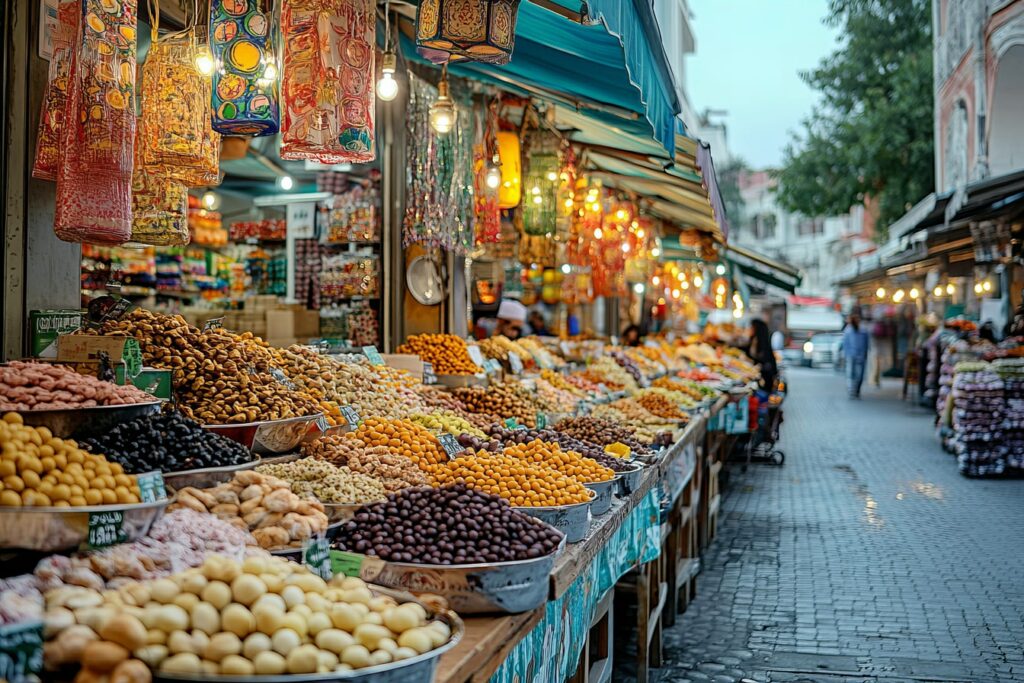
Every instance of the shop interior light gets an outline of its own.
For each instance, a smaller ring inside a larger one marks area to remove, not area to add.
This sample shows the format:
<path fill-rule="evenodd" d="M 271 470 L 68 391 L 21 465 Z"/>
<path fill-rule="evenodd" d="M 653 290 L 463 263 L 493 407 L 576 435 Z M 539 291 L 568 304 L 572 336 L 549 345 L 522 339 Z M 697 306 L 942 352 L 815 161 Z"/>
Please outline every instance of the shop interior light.
<path fill-rule="evenodd" d="M 920 294 L 919 290 L 915 287 L 909 291 L 909 295 L 912 300 L 915 300 L 919 298 Z"/>
<path fill-rule="evenodd" d="M 719 275 L 724 275 L 726 271 L 726 269 L 725 265 L 720 263 L 716 267 L 716 273 Z"/>
<path fill-rule="evenodd" d="M 561 266 L 561 270 L 563 274 L 568 274 L 571 272 L 571 268 L 570 264 L 566 263 Z"/>
<path fill-rule="evenodd" d="M 383 101 L 392 101 L 397 95 L 399 88 L 398 82 L 394 77 L 397 65 L 397 58 L 394 52 L 387 50 L 382 57 L 382 63 L 381 76 L 377 83 L 376 93 L 378 98 Z"/>
<path fill-rule="evenodd" d="M 672 296 L 674 299 L 678 299 L 680 297 L 681 293 L 679 289 L 673 289 L 672 292 Z"/>
<path fill-rule="evenodd" d="M 291 176 L 285 175 L 279 178 L 278 181 L 280 188 L 285 191 L 288 191 L 292 189 L 294 185 L 294 182 Z"/>
<path fill-rule="evenodd" d="M 947 295 L 952 295 L 954 294 L 956 289 L 954 284 L 951 282 L 946 285 L 946 289 L 945 290 Z"/>
<path fill-rule="evenodd" d="M 693 283 L 695 287 L 701 287 L 703 283 L 703 279 L 701 275 L 698 274 L 693 277 Z"/>
<path fill-rule="evenodd" d="M 652 284 L 656 286 L 660 284 L 660 277 L 656 275 L 654 275 L 651 280 Z"/>
<path fill-rule="evenodd" d="M 625 253 L 629 253 L 630 249 L 630 246 L 628 242 L 624 242 L 621 247 L 622 251 Z"/>
<path fill-rule="evenodd" d="M 593 235 L 594 235 L 594 238 L 599 240 L 602 239 L 603 235 L 601 228 L 595 228 Z"/>
<path fill-rule="evenodd" d="M 992 281 L 987 279 L 982 283 L 983 289 L 986 293 L 992 291 L 993 287 Z"/>
<path fill-rule="evenodd" d="M 881 287 L 880 287 L 876 290 L 875 294 L 878 299 L 882 299 L 886 297 L 886 292 L 885 288 Z"/>
<path fill-rule="evenodd" d="M 661 250 L 657 247 L 655 247 L 651 249 L 651 255 L 656 258 L 660 256 L 661 252 Z"/>
<path fill-rule="evenodd" d="M 194 59 L 195 67 L 199 73 L 205 76 L 212 74 L 214 69 L 214 61 L 212 53 L 207 45 L 203 45 L 197 49 Z"/>
<path fill-rule="evenodd" d="M 430 125 L 436 133 L 443 135 L 449 133 L 454 127 L 457 116 L 457 111 L 454 103 L 450 96 L 447 72 L 447 63 L 442 69 L 442 75 L 438 87 L 438 98 L 430 107 L 429 114 Z"/>
<path fill-rule="evenodd" d="M 944 293 L 944 290 L 941 285 L 937 285 L 934 289 L 932 294 L 936 297 L 942 297 Z"/>
<path fill-rule="evenodd" d="M 974 287 L 974 291 L 976 294 L 980 294 L 984 291 L 982 286 L 980 282 L 979 283 L 975 283 Z"/>
<path fill-rule="evenodd" d="M 901 302 L 905 298 L 905 294 L 904 290 L 900 289 L 893 294 L 893 301 L 897 303 Z"/>
<path fill-rule="evenodd" d="M 638 294 L 643 294 L 645 290 L 645 287 L 643 283 L 636 283 L 634 286 L 634 292 Z"/>
<path fill-rule="evenodd" d="M 214 191 L 206 191 L 201 198 L 201 203 L 204 208 L 211 211 L 217 209 L 220 204 L 220 197 Z"/>
<path fill-rule="evenodd" d="M 493 189 L 497 189 L 501 183 L 500 157 L 496 153 L 492 158 L 491 162 L 488 166 L 485 178 L 485 182 L 488 188 Z M 572 206 L 571 200 L 567 206 Z"/>

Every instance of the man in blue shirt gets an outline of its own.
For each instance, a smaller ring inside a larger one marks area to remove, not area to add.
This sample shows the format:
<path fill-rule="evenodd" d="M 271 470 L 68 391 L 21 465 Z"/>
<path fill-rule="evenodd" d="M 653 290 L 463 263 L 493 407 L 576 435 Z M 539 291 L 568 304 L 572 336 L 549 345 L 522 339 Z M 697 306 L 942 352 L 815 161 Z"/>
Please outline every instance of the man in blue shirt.
<path fill-rule="evenodd" d="M 859 316 L 854 313 L 849 316 L 848 323 L 845 327 L 842 342 L 842 352 L 846 360 L 848 385 L 848 393 L 851 398 L 859 398 L 864 375 L 869 345 L 869 336 L 866 330 L 861 330 Z"/>

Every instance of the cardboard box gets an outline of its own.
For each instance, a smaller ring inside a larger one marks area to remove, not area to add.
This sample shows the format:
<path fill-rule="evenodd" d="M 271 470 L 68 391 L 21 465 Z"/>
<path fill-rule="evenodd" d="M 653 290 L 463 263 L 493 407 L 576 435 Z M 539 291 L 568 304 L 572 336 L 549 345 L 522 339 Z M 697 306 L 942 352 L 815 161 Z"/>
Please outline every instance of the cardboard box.
<path fill-rule="evenodd" d="M 422 382 L 424 373 L 423 361 L 416 354 L 382 354 L 385 364 L 394 368 L 409 371 L 417 380 Z"/>
<path fill-rule="evenodd" d="M 318 310 L 311 310 L 301 309 L 295 312 L 295 322 L 296 336 L 301 339 L 306 340 L 320 336 L 320 315 Z"/>
<path fill-rule="evenodd" d="M 105 352 L 108 356 L 113 367 L 123 364 L 125 375 L 130 378 L 136 377 L 142 369 L 142 356 L 138 343 L 134 338 L 125 336 L 110 336 L 76 335 L 65 334 L 60 336 L 57 343 L 57 358 L 58 362 L 81 363 L 100 363 L 100 353 Z"/>
<path fill-rule="evenodd" d="M 286 337 L 274 338 L 266 338 L 267 343 L 271 346 L 278 348 L 284 348 L 298 343 L 298 339 L 294 337 Z"/>
<path fill-rule="evenodd" d="M 267 332 L 267 338 L 293 338 L 297 337 L 295 311 L 288 309 L 282 309 L 280 310 L 268 310 L 265 315 Z"/>
<path fill-rule="evenodd" d="M 32 310 L 29 314 L 30 326 L 30 355 L 37 357 L 55 358 L 57 354 L 56 342 L 61 334 L 73 332 L 81 327 L 83 312 L 78 309 L 50 309 L 46 310 Z"/>

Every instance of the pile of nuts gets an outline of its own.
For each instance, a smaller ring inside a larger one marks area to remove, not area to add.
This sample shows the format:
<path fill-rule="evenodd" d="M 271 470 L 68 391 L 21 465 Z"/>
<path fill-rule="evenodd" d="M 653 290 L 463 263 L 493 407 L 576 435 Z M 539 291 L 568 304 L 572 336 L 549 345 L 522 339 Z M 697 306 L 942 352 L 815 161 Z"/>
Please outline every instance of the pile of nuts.
<path fill-rule="evenodd" d="M 303 497 L 313 497 L 324 503 L 345 504 L 366 503 L 381 500 L 387 495 L 384 486 L 375 478 L 355 472 L 344 466 L 337 466 L 325 461 L 310 457 L 305 457 L 291 462 L 262 465 L 255 468 L 258 473 L 281 479 L 290 483 L 292 492 Z"/>
<path fill-rule="evenodd" d="M 80 440 L 81 446 L 94 453 L 104 453 L 109 460 L 118 462 L 130 473 L 143 473 L 151 471 L 173 472 L 239 465 L 252 461 L 254 457 L 251 451 L 237 442 L 203 428 L 177 411 L 158 415 L 140 417 L 117 425 L 99 436 Z"/>
<path fill-rule="evenodd" d="M 548 369 L 541 370 L 541 378 L 556 388 L 570 393 L 577 398 L 586 398 L 588 392 L 582 388 L 568 381 L 564 375 L 558 372 Z"/>
<path fill-rule="evenodd" d="M 506 500 L 460 485 L 436 489 L 423 488 L 406 490 L 391 496 L 384 502 L 364 507 L 341 529 L 337 543 L 342 549 L 377 556 L 389 561 L 448 565 L 504 562 L 531 559 L 551 554 L 561 542 L 560 534 L 543 523 L 512 509 Z"/>
<path fill-rule="evenodd" d="M 422 334 L 411 336 L 395 350 L 397 354 L 413 354 L 419 356 L 421 360 L 431 363 L 435 373 L 439 375 L 473 375 L 483 370 L 470 359 L 465 340 L 455 335 L 447 334 Z"/>
<path fill-rule="evenodd" d="M 536 414 L 540 408 L 526 389 L 521 384 L 508 382 L 494 385 L 486 388 L 476 387 L 465 387 L 454 389 L 453 394 L 472 412 L 498 416 L 502 418 L 515 418 L 518 423 L 534 428 Z"/>
<path fill-rule="evenodd" d="M 668 420 L 648 410 L 645 405 L 633 398 L 623 398 L 603 406 L 596 406 L 593 412 L 597 412 L 602 408 L 610 408 L 619 412 L 630 426 L 655 425 L 664 425 Z"/>
<path fill-rule="evenodd" d="M 556 444 L 564 451 L 572 451 L 592 460 L 616 472 L 632 469 L 630 465 L 606 454 L 599 445 L 588 442 L 578 440 L 567 434 L 551 429 L 507 429 L 494 424 L 487 430 L 493 441 L 481 446 L 465 444 L 477 450 L 483 448 L 496 452 L 502 448 L 502 443 L 506 447 L 511 445 L 525 444 L 538 439 L 552 444 Z M 464 443 L 461 438 L 459 443 Z"/>
<path fill-rule="evenodd" d="M 430 485 L 425 473 L 411 460 L 403 455 L 395 454 L 389 451 L 387 447 L 369 447 L 358 438 L 347 438 L 341 435 L 330 435 L 302 445 L 303 454 L 319 458 L 348 469 L 374 478 L 382 484 L 386 491 L 391 492 L 410 487 Z"/>
<path fill-rule="evenodd" d="M 680 421 L 688 419 L 688 415 L 684 412 L 680 410 L 667 398 L 664 395 L 644 392 L 639 395 L 636 400 L 639 404 L 652 413 L 660 417 Z"/>
<path fill-rule="evenodd" d="M 438 464 L 447 462 L 448 457 L 434 435 L 427 429 L 408 420 L 396 419 L 370 418 L 363 421 L 357 430 L 348 433 L 346 437 L 362 441 L 367 448 L 382 447 L 394 454 L 404 456 L 413 462 L 423 471 L 430 474 Z"/>
<path fill-rule="evenodd" d="M 592 410 L 590 416 L 594 418 L 618 424 L 629 429 L 635 441 L 644 444 L 650 444 L 654 442 L 657 434 L 656 429 L 660 431 L 673 429 L 673 425 L 657 424 L 648 424 L 632 418 L 617 408 L 610 405 L 599 405 Z M 653 418 L 659 420 L 662 418 Z"/>
<path fill-rule="evenodd" d="M 451 411 L 436 410 L 427 414 L 417 413 L 409 416 L 410 420 L 434 432 L 441 433 L 446 433 L 456 436 L 465 433 L 483 437 L 485 433 L 474 426 L 470 422 Z"/>
<path fill-rule="evenodd" d="M 174 391 L 180 410 L 201 424 L 242 423 L 320 414 L 321 410 L 317 401 L 306 392 L 290 389 L 270 373 L 276 369 L 274 352 L 261 340 L 249 333 L 235 334 L 221 328 L 201 330 L 188 324 L 181 316 L 173 316 L 136 309 L 122 319 L 104 323 L 99 333 L 106 335 L 127 335 L 137 339 L 146 365 L 171 370 Z"/>
<path fill-rule="evenodd" d="M 618 442 L 629 446 L 636 455 L 647 455 L 651 453 L 649 449 L 634 438 L 634 432 L 610 421 L 587 416 L 562 419 L 553 428 L 581 441 L 593 443 L 603 448 L 605 445 Z"/>
<path fill-rule="evenodd" d="M 45 363 L 12 361 L 0 367 L 0 411 L 62 410 L 97 406 L 142 403 L 155 401 L 154 397 L 132 385 L 121 386 L 86 375 L 80 374 L 66 367 Z"/>
<path fill-rule="evenodd" d="M 300 546 L 304 540 L 326 531 L 328 520 L 321 502 L 305 500 L 293 493 L 288 482 L 252 471 L 244 471 L 235 474 L 231 481 L 209 489 L 185 488 L 178 492 L 177 502 L 169 510 L 184 507 L 200 512 L 207 512 L 242 529 L 251 531 L 258 544 L 265 549 Z"/>
<path fill-rule="evenodd" d="M 549 367 L 560 368 L 566 365 L 565 360 L 549 351 L 543 344 L 535 338 L 527 337 L 517 341 L 521 348 L 525 349 L 532 357 L 537 359 L 538 364 L 544 367 Z"/>
<path fill-rule="evenodd" d="M 457 484 L 502 497 L 515 506 L 528 507 L 546 507 L 588 502 L 591 498 L 591 491 L 574 478 L 565 475 L 544 463 L 516 456 L 481 451 L 476 454 L 465 455 L 446 462 L 435 470 L 434 477 L 440 487 Z"/>
<path fill-rule="evenodd" d="M 570 477 L 581 483 L 591 483 L 607 481 L 614 477 L 614 471 L 597 463 L 592 459 L 583 457 L 578 453 L 570 451 L 562 451 L 558 445 L 538 439 L 526 443 L 514 445 L 504 449 L 501 454 L 518 458 L 526 462 L 545 466 L 555 470 L 566 476 Z"/>
<path fill-rule="evenodd" d="M 344 364 L 327 355 L 318 353 L 310 348 L 299 345 L 295 345 L 278 351 L 279 364 L 288 377 L 296 386 L 315 398 L 333 400 L 345 389 L 344 376 L 342 369 Z"/>
<path fill-rule="evenodd" d="M 537 397 L 548 406 L 549 412 L 562 413 L 571 413 L 575 411 L 578 399 L 572 393 L 556 387 L 552 384 L 542 378 L 535 379 L 535 385 L 537 392 Z"/>
<path fill-rule="evenodd" d="M 328 583 L 301 565 L 262 554 L 239 561 L 214 554 L 200 566 L 154 581 L 134 583 L 119 590 L 102 593 L 73 585 L 46 595 L 53 641 L 46 643 L 45 660 L 50 670 L 81 660 L 89 674 L 75 679 L 84 682 L 145 683 L 151 679 L 148 667 L 163 674 L 193 676 L 197 680 L 215 680 L 218 675 L 236 676 L 340 673 L 415 657 L 445 644 L 452 634 L 447 623 L 430 617 L 422 605 L 373 594 L 370 587 L 358 578 L 337 576 Z"/>
<path fill-rule="evenodd" d="M 20 414 L 7 412 L 0 421 L 0 506 L 21 507 L 77 507 L 91 505 L 133 504 L 140 503 L 140 493 L 135 476 L 125 474 L 121 465 L 109 462 L 103 455 L 93 454 L 78 448 L 75 442 L 54 437 L 48 428 L 25 426 Z"/>
<path fill-rule="evenodd" d="M 509 354 L 514 354 L 518 356 L 525 366 L 533 363 L 533 359 L 529 351 L 528 351 L 503 335 L 497 335 L 477 342 L 482 352 L 486 357 L 506 362 L 508 361 Z"/>

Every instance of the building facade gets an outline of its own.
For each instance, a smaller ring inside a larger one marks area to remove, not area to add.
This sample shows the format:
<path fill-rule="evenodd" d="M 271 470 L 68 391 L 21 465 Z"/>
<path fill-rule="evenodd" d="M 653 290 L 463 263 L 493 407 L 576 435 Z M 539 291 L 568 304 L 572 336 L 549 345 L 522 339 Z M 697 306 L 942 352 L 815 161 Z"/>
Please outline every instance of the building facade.
<path fill-rule="evenodd" d="M 964 187 L 968 183 L 1005 174 L 1024 167 L 1024 0 L 933 0 L 934 71 L 935 79 L 935 175 L 937 192 L 942 193 Z"/>
<path fill-rule="evenodd" d="M 797 292 L 801 295 L 832 298 L 834 274 L 847 262 L 875 248 L 871 238 L 871 225 L 868 213 L 863 206 L 855 206 L 846 215 L 812 218 L 789 212 L 779 206 L 776 197 L 777 182 L 769 171 L 756 171 L 740 175 L 740 187 L 744 208 L 741 216 L 730 217 L 732 232 L 729 240 L 801 269 L 802 283 Z"/>

